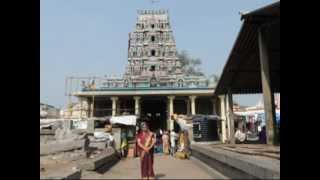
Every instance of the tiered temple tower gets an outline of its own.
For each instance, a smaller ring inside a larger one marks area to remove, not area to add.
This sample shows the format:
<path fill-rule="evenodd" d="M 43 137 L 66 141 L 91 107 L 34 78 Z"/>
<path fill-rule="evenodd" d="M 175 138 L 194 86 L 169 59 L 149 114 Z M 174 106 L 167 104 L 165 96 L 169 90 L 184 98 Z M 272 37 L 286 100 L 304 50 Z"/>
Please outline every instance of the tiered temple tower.
<path fill-rule="evenodd" d="M 135 30 L 131 33 L 129 33 L 128 58 L 128 64 L 124 76 L 124 86 L 139 87 L 160 87 L 167 86 L 171 87 L 176 86 L 183 86 L 185 76 L 181 67 L 181 63 L 177 56 L 176 45 L 169 19 L 168 10 L 138 10 L 138 14 L 137 21 L 135 25 Z"/>

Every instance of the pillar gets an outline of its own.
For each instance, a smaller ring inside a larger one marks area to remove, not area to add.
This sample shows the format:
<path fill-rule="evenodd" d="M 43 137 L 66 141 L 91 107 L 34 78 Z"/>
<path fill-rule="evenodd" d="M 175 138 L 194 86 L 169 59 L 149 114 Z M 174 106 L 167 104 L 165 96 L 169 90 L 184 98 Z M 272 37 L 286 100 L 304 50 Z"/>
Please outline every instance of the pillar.
<path fill-rule="evenodd" d="M 111 97 L 112 103 L 112 116 L 115 116 L 117 111 L 117 105 L 118 97 Z"/>
<path fill-rule="evenodd" d="M 225 96 L 219 96 L 220 100 L 221 112 L 220 117 L 221 115 L 221 127 L 222 135 L 221 139 L 222 143 L 225 143 L 226 139 L 227 139 L 226 134 L 226 118 L 225 103 Z"/>
<path fill-rule="evenodd" d="M 225 94 L 223 100 L 224 98 L 224 107 L 225 113 L 224 113 L 226 121 L 226 128 L 227 126 L 226 130 L 227 129 L 226 134 L 226 138 L 229 142 L 230 140 L 230 132 L 231 134 L 230 129 L 230 127 L 229 114 L 228 115 L 229 111 L 228 98 L 227 94 Z"/>
<path fill-rule="evenodd" d="M 214 98 L 211 99 L 213 109 L 212 110 L 212 114 L 214 114 L 215 116 L 216 112 L 216 106 L 215 102 L 216 104 L 216 99 Z"/>
<path fill-rule="evenodd" d="M 78 100 L 79 102 L 80 100 L 80 114 L 79 118 L 82 119 L 83 115 L 82 117 L 83 107 L 83 97 L 79 97 Z"/>
<path fill-rule="evenodd" d="M 189 97 L 191 101 L 191 114 L 194 115 L 196 114 L 195 102 L 196 96 L 189 96 Z"/>
<path fill-rule="evenodd" d="M 90 110 L 91 110 L 90 113 L 90 117 L 93 117 L 94 115 L 94 96 L 92 96 L 92 98 Z"/>
<path fill-rule="evenodd" d="M 188 99 L 185 100 L 187 107 L 187 115 L 190 115 L 190 100 Z"/>
<path fill-rule="evenodd" d="M 258 32 L 259 47 L 260 59 L 261 69 L 262 87 L 263 93 L 264 107 L 266 124 L 266 128 L 267 144 L 271 145 L 276 143 L 276 123 L 275 112 L 274 95 L 272 91 L 269 64 L 269 56 L 267 47 L 266 36 L 266 30 L 262 28 L 260 28 Z"/>
<path fill-rule="evenodd" d="M 168 126 L 168 130 L 173 130 L 174 128 L 174 123 L 172 119 L 171 118 L 174 113 L 174 98 L 176 97 L 172 96 L 168 96 L 169 104 L 169 111 Z"/>
<path fill-rule="evenodd" d="M 135 104 L 135 115 L 139 116 L 140 114 L 140 101 L 141 97 L 139 96 L 134 96 Z"/>
<path fill-rule="evenodd" d="M 233 103 L 232 94 L 230 90 L 228 92 L 228 110 L 229 124 L 229 128 L 230 136 L 229 136 L 231 144 L 235 144 L 235 139 L 234 135 L 235 133 L 234 128 L 234 124 L 233 109 Z"/>
<path fill-rule="evenodd" d="M 119 99 L 118 98 L 116 105 L 116 115 L 121 115 L 121 103 Z"/>

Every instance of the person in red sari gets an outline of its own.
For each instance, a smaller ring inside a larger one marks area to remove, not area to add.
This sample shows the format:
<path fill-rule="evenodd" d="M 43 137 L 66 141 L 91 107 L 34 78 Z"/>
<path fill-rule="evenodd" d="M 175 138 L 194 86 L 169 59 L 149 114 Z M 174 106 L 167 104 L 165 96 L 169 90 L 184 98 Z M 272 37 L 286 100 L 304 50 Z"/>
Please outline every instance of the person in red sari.
<path fill-rule="evenodd" d="M 142 122 L 141 125 L 141 133 L 138 134 L 138 138 L 137 140 L 140 153 L 141 165 L 141 175 L 142 179 L 155 179 L 155 176 L 153 168 L 153 164 L 154 158 L 153 154 L 154 150 L 154 146 L 156 141 L 154 133 L 151 132 L 146 122 Z"/>

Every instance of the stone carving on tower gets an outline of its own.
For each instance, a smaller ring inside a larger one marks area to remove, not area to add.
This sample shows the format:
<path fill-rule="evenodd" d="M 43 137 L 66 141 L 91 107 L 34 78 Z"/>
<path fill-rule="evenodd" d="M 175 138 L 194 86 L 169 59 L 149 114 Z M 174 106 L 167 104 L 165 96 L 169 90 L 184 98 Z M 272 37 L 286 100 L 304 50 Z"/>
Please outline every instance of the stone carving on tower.
<path fill-rule="evenodd" d="M 176 45 L 169 19 L 168 10 L 139 10 L 134 32 L 129 33 L 128 56 L 128 62 L 125 73 L 123 77 L 132 87 L 146 87 L 179 86 L 183 86 L 185 75 L 182 70 L 181 63 L 177 55 Z M 204 79 L 198 76 L 197 80 Z"/>

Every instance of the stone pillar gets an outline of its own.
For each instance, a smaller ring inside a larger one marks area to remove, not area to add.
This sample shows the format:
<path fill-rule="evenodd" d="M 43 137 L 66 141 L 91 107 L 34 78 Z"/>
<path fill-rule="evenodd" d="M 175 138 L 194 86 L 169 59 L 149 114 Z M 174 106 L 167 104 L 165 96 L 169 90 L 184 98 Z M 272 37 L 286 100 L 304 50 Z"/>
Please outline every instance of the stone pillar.
<path fill-rule="evenodd" d="M 78 100 L 80 103 L 80 113 L 79 118 L 82 119 L 83 105 L 83 98 L 81 97 L 79 97 Z"/>
<path fill-rule="evenodd" d="M 226 134 L 226 118 L 225 103 L 225 96 L 219 96 L 220 100 L 221 112 L 220 116 L 222 120 L 221 123 L 221 127 L 222 135 L 221 139 L 222 143 L 225 143 L 226 139 L 227 139 Z"/>
<path fill-rule="evenodd" d="M 189 97 L 191 101 L 191 114 L 194 115 L 196 114 L 196 110 L 195 103 L 196 96 L 189 96 Z"/>
<path fill-rule="evenodd" d="M 118 98 L 116 105 L 116 115 L 121 115 L 121 103 L 119 99 Z"/>
<path fill-rule="evenodd" d="M 216 106 L 215 102 L 216 104 L 216 99 L 214 98 L 211 99 L 213 109 L 212 110 L 212 114 L 214 114 L 215 116 L 216 112 Z"/>
<path fill-rule="evenodd" d="M 172 96 L 168 96 L 169 102 L 169 112 L 168 127 L 169 127 L 168 130 L 173 130 L 174 128 L 174 123 L 172 119 L 171 118 L 171 117 L 174 113 L 174 98 L 176 97 Z"/>
<path fill-rule="evenodd" d="M 229 123 L 229 127 L 230 137 L 229 135 L 230 142 L 231 144 L 235 144 L 235 139 L 234 135 L 235 133 L 234 128 L 234 124 L 233 109 L 233 102 L 232 95 L 231 91 L 228 91 L 228 111 Z"/>
<path fill-rule="evenodd" d="M 190 100 L 188 99 L 185 100 L 187 107 L 187 115 L 190 115 Z"/>
<path fill-rule="evenodd" d="M 111 97 L 112 103 L 112 116 L 115 116 L 117 111 L 117 105 L 118 97 Z"/>
<path fill-rule="evenodd" d="M 274 101 L 274 95 L 272 91 L 271 85 L 271 81 L 269 65 L 269 56 L 266 37 L 266 30 L 261 28 L 260 28 L 258 32 L 259 47 L 260 59 L 261 68 L 262 88 L 263 92 L 264 108 L 265 112 L 266 128 L 267 144 L 271 145 L 272 144 L 276 144 L 276 139 L 277 135 L 276 126 L 275 106 Z"/>
<path fill-rule="evenodd" d="M 140 101 L 141 97 L 139 96 L 134 96 L 135 104 L 135 115 L 140 116 Z"/>
<path fill-rule="evenodd" d="M 94 115 L 94 96 L 92 96 L 92 98 L 90 110 L 91 110 L 90 113 L 90 117 L 93 117 Z"/>

